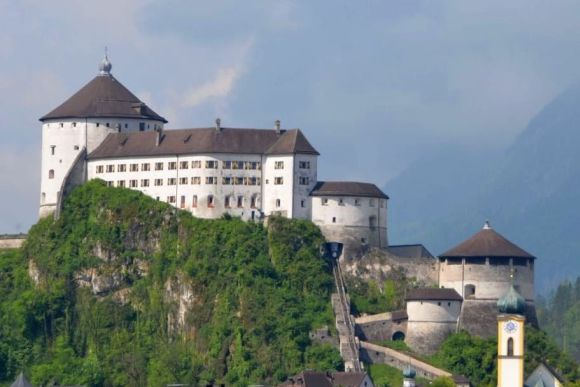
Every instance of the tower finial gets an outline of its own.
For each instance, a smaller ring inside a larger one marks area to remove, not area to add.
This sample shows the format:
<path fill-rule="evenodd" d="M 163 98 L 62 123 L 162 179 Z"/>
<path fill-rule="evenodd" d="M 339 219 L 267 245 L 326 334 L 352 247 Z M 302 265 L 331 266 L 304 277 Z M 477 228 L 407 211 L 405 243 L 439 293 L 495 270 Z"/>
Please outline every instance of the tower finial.
<path fill-rule="evenodd" d="M 488 230 L 492 228 L 490 224 L 489 220 L 486 220 L 483 227 L 484 230 Z"/>
<path fill-rule="evenodd" d="M 104 57 L 99 66 L 99 74 L 102 75 L 110 75 L 111 69 L 112 69 L 112 65 L 108 58 L 108 48 L 109 47 L 105 46 L 105 52 Z"/>

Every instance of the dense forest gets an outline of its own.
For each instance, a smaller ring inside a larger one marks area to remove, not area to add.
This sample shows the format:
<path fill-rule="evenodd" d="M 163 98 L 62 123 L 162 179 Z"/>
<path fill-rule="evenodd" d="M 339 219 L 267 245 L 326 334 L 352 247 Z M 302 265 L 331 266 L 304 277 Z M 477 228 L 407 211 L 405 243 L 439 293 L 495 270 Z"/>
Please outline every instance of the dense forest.
<path fill-rule="evenodd" d="M 566 281 L 559 285 L 555 292 L 547 298 L 543 297 L 539 297 L 536 303 L 540 325 L 556 342 L 560 348 L 569 353 L 580 363 L 580 277 L 578 277 L 574 283 Z"/>
<path fill-rule="evenodd" d="M 67 200 L 59 219 L 45 218 L 32 227 L 23 250 L 0 251 L 0 385 L 8 385 L 22 369 L 36 385 L 52 383 L 98 386 L 160 386 L 172 383 L 203 384 L 216 382 L 234 385 L 280 381 L 306 368 L 322 370 L 340 369 L 342 360 L 333 347 L 311 343 L 308 332 L 323 325 L 334 326 L 330 298 L 333 284 L 330 265 L 319 257 L 318 250 L 323 238 L 318 228 L 305 221 L 272 218 L 266 226 L 236 219 L 202 220 L 131 190 L 105 187 L 101 181 L 92 181 L 75 190 Z"/>

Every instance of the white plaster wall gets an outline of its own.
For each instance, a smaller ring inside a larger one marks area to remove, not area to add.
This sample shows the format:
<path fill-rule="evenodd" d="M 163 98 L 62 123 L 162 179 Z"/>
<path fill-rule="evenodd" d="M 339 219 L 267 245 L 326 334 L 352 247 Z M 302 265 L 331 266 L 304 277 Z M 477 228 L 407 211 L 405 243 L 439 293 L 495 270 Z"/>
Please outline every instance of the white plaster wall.
<path fill-rule="evenodd" d="M 379 198 L 358 197 L 344 196 L 340 197 L 334 196 L 312 197 L 312 221 L 319 226 L 327 238 L 350 244 L 349 248 L 354 248 L 364 240 L 371 246 L 384 248 L 388 246 L 387 227 L 387 200 Z M 375 227 L 371 229 L 370 222 L 371 216 L 376 219 Z M 323 204 L 326 198 L 327 203 Z"/>
<path fill-rule="evenodd" d="M 125 181 L 125 187 L 138 190 L 154 198 L 169 203 L 169 197 L 175 197 L 175 202 L 171 204 L 179 208 L 191 211 L 195 216 L 203 218 L 217 218 L 222 216 L 225 212 L 248 219 L 252 219 L 252 214 L 257 219 L 261 210 L 261 185 L 223 185 L 223 177 L 255 177 L 261 179 L 262 169 L 251 170 L 241 169 L 223 169 L 223 161 L 243 161 L 260 162 L 261 155 L 209 154 L 205 155 L 170 156 L 93 160 L 89 161 L 88 173 L 89 179 L 97 178 L 113 182 L 116 187 L 119 180 Z M 232 196 L 231 208 L 225 208 L 225 195 Z M 206 168 L 206 161 L 217 161 L 218 168 Z M 206 177 L 211 177 L 217 179 L 217 184 L 206 184 Z M 208 207 L 208 195 L 214 196 L 214 207 Z M 131 172 L 130 164 L 139 164 L 139 172 Z M 118 172 L 118 164 L 126 164 L 126 172 Z M 202 168 L 192 168 L 192 161 L 200 161 Z M 154 165 L 159 162 L 163 163 L 163 170 L 156 171 Z M 149 171 L 142 171 L 142 163 L 147 163 L 151 166 Z M 106 172 L 108 165 L 115 165 L 115 172 L 111 173 Z M 237 196 L 243 196 L 242 207 L 237 206 Z M 253 195 L 257 198 L 255 208 L 251 208 L 251 199 Z M 169 162 L 176 162 L 177 169 L 169 170 Z M 142 179 L 149 179 L 149 187 L 142 187 Z M 155 179 L 163 179 L 163 186 L 155 186 Z M 130 180 L 137 180 L 138 187 L 134 188 L 130 186 Z M 200 184 L 192 184 L 192 177 L 199 177 Z M 176 179 L 176 185 L 168 185 L 168 179 Z M 103 166 L 104 173 L 97 173 L 97 166 Z M 184 169 L 180 168 L 182 162 L 187 162 L 188 168 Z M 193 206 L 193 196 L 197 195 L 197 206 Z M 188 184 L 180 184 L 182 178 L 186 178 Z M 183 207 L 181 199 L 183 195 L 184 199 Z"/>
<path fill-rule="evenodd" d="M 417 301 L 407 301 L 406 308 L 409 322 L 455 322 L 458 320 L 461 310 L 461 301 L 444 301 L 446 300 L 438 301 L 429 300 Z"/>
<path fill-rule="evenodd" d="M 477 264 L 450 264 L 446 260 L 440 264 L 440 286 L 447 288 L 453 288 L 461 295 L 465 297 L 464 291 L 465 285 L 475 285 L 476 289 L 475 294 L 475 299 L 497 299 L 503 296 L 510 288 L 512 281 L 511 275 L 513 267 L 508 264 L 503 265 Z M 533 263 L 527 266 L 513 266 L 514 272 L 513 282 L 520 294 L 528 301 L 532 302 L 534 299 L 534 274 Z"/>
<path fill-rule="evenodd" d="M 294 172 L 294 155 L 279 155 L 274 156 L 263 156 L 263 175 L 264 179 L 263 184 L 263 209 L 266 217 L 274 213 L 278 213 L 289 218 L 293 218 L 293 194 Z M 283 177 L 283 184 L 275 185 L 275 177 Z M 284 169 L 275 169 L 276 162 L 284 162 Z M 277 200 L 280 200 L 280 206 L 275 205 Z"/>
<path fill-rule="evenodd" d="M 109 133 L 117 132 L 119 127 L 121 131 L 132 131 L 139 130 L 139 123 L 143 122 L 148 127 L 162 126 L 163 122 L 148 120 L 122 119 L 69 119 L 49 120 L 43 123 L 42 128 L 41 172 L 40 217 L 45 216 L 53 212 L 58 200 L 58 195 L 65 177 L 79 153 L 85 146 L 88 154 L 99 145 Z M 49 170 L 54 170 L 54 178 L 49 179 Z M 54 146 L 54 154 L 52 154 L 52 146 Z"/>
<path fill-rule="evenodd" d="M 294 180 L 293 185 L 294 189 L 293 198 L 293 217 L 303 219 L 312 219 L 312 198 L 310 194 L 317 181 L 317 155 L 307 155 L 299 154 L 294 157 Z M 310 167 L 311 168 L 300 168 L 300 162 L 308 162 Z M 301 178 L 307 178 L 309 183 L 305 185 L 300 184 Z"/>

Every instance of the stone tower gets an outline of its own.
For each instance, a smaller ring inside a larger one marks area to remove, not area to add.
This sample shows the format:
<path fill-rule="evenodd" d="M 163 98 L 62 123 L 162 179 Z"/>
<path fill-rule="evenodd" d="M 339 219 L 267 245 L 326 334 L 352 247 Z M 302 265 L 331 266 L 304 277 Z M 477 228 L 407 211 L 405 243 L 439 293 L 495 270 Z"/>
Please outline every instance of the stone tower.
<path fill-rule="evenodd" d="M 86 179 L 86 155 L 96 148 L 109 133 L 162 129 L 167 120 L 157 114 L 120 83 L 111 73 L 112 66 L 106 54 L 99 66 L 99 72 L 97 76 L 62 104 L 41 118 L 42 126 L 41 190 L 39 216 L 43 217 L 52 213 L 58 208 L 63 197 L 72 186 L 83 183 Z"/>
<path fill-rule="evenodd" d="M 524 384 L 524 338 L 525 320 L 524 313 L 526 304 L 524 299 L 519 294 L 512 285 L 504 296 L 498 300 L 497 304 L 499 313 L 497 318 L 498 352 L 498 387 L 522 387 Z"/>
<path fill-rule="evenodd" d="M 497 232 L 486 222 L 483 228 L 470 238 L 439 256 L 439 286 L 446 288 L 453 288 L 463 297 L 463 302 L 459 325 L 459 329 L 464 329 L 473 334 L 485 337 L 490 337 L 495 335 L 496 302 L 513 286 L 526 301 L 525 314 L 530 323 L 537 325 L 534 303 L 534 267 L 535 257 L 513 243 Z"/>

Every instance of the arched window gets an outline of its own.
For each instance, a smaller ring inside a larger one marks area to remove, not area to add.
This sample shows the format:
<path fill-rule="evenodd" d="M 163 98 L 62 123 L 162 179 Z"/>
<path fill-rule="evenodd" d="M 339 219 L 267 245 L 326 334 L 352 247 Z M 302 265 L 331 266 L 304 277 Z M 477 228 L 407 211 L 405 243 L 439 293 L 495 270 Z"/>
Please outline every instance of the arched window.
<path fill-rule="evenodd" d="M 394 341 L 404 341 L 405 337 L 405 335 L 404 333 L 400 331 L 397 331 L 393 334 L 392 339 Z"/>
<path fill-rule="evenodd" d="M 52 168 L 50 171 L 49 169 L 48 177 L 49 179 L 53 179 L 54 177 L 54 171 Z"/>
<path fill-rule="evenodd" d="M 513 356 L 514 354 L 514 350 L 513 345 L 514 347 L 513 338 L 509 337 L 507 341 L 507 356 Z"/>
<path fill-rule="evenodd" d="M 471 284 L 467 284 L 464 288 L 464 297 L 467 298 L 474 298 L 475 296 L 475 285 Z"/>

